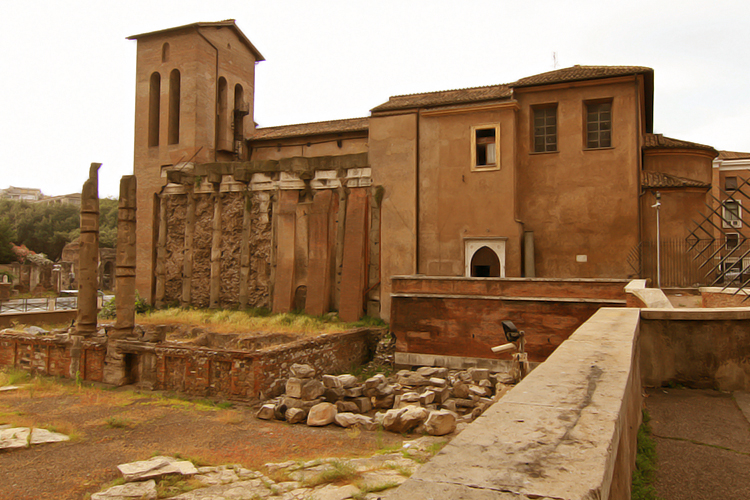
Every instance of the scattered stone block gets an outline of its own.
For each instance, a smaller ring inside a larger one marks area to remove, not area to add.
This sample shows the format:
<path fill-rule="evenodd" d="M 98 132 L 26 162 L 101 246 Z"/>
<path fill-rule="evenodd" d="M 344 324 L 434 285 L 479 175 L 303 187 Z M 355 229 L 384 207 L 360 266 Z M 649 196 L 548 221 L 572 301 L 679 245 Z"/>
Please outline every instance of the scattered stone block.
<path fill-rule="evenodd" d="M 326 388 L 343 388 L 343 383 L 338 376 L 328 375 L 323 375 L 322 380 L 323 383 Z"/>
<path fill-rule="evenodd" d="M 303 379 L 307 378 L 311 378 L 315 376 L 315 369 L 311 366 L 307 364 L 292 364 L 290 370 L 293 376 L 294 377 Z"/>
<path fill-rule="evenodd" d="M 369 398 L 365 397 L 358 397 L 352 401 L 357 405 L 358 409 L 358 413 L 369 413 L 372 409 L 372 404 Z"/>
<path fill-rule="evenodd" d="M 285 393 L 287 397 L 302 399 L 302 390 L 304 382 L 302 379 L 296 377 L 292 377 L 287 380 L 286 384 Z"/>
<path fill-rule="evenodd" d="M 337 411 L 336 406 L 330 403 L 324 402 L 316 405 L 311 408 L 307 419 L 307 426 L 323 426 L 328 425 L 334 421 Z"/>
<path fill-rule="evenodd" d="M 349 374 L 343 374 L 336 377 L 342 382 L 342 387 L 347 388 L 353 388 L 359 384 L 358 378 L 353 375 Z"/>
<path fill-rule="evenodd" d="M 468 368 L 468 372 L 470 376 L 473 381 L 478 382 L 482 380 L 489 380 L 489 370 L 485 368 Z"/>
<path fill-rule="evenodd" d="M 324 486 L 314 489 L 311 497 L 317 500 L 344 500 L 349 499 L 360 493 L 360 490 L 354 485 L 336 486 L 332 484 L 329 484 Z"/>
<path fill-rule="evenodd" d="M 306 420 L 308 413 L 307 411 L 301 408 L 289 408 L 285 414 L 285 418 L 288 423 L 292 424 L 304 422 Z"/>
<path fill-rule="evenodd" d="M 431 412 L 424 424 L 426 432 L 431 435 L 438 436 L 449 434 L 455 431 L 457 423 L 456 415 L 452 412 L 445 410 L 440 410 Z"/>
<path fill-rule="evenodd" d="M 440 378 L 432 377 L 429 380 L 430 384 L 434 386 L 442 388 L 447 386 L 448 385 L 448 381 L 444 379 Z"/>
<path fill-rule="evenodd" d="M 452 391 L 453 395 L 457 398 L 464 399 L 469 396 L 469 389 L 468 385 L 461 381 L 457 381 L 457 382 L 453 384 Z"/>
<path fill-rule="evenodd" d="M 469 392 L 471 395 L 475 395 L 479 397 L 487 397 L 492 395 L 492 390 L 488 387 L 483 387 L 476 385 L 470 385 L 469 388 Z"/>
<path fill-rule="evenodd" d="M 387 380 L 383 374 L 376 374 L 375 376 L 371 377 L 365 381 L 364 388 L 369 389 L 375 388 L 381 385 L 387 385 Z"/>
<path fill-rule="evenodd" d="M 419 401 L 422 406 L 426 406 L 432 403 L 435 399 L 435 394 L 433 391 L 427 390 L 419 396 Z"/>
<path fill-rule="evenodd" d="M 390 410 L 386 413 L 383 421 L 383 425 L 386 430 L 399 433 L 412 431 L 427 419 L 429 413 L 426 409 L 419 407 L 412 406 L 405 408 Z"/>
<path fill-rule="evenodd" d="M 373 407 L 379 409 L 388 409 L 394 407 L 395 397 L 394 393 L 386 396 L 377 397 L 373 398 Z"/>
<path fill-rule="evenodd" d="M 419 386 L 426 386 L 430 385 L 429 379 L 415 372 L 408 372 L 403 375 L 399 375 L 397 379 L 399 384 L 412 387 Z"/>
<path fill-rule="evenodd" d="M 336 408 L 338 412 L 346 412 L 355 413 L 359 411 L 358 405 L 352 401 L 342 401 L 344 400 L 336 402 Z"/>
<path fill-rule="evenodd" d="M 322 382 L 314 379 L 310 379 L 303 384 L 301 391 L 301 399 L 309 401 L 314 400 L 324 395 L 326 389 Z"/>
<path fill-rule="evenodd" d="M 342 413 L 338 413 L 335 418 L 335 423 L 340 426 L 346 428 L 357 425 L 369 430 L 373 430 L 377 427 L 377 423 L 370 417 L 353 413 L 344 412 Z"/>
<path fill-rule="evenodd" d="M 91 496 L 91 500 L 125 500 L 129 499 L 140 500 L 142 499 L 147 500 L 157 499 L 157 495 L 156 484 L 154 480 L 150 480 L 143 482 L 130 483 L 122 485 L 114 486 L 103 492 L 95 493 Z"/>
<path fill-rule="evenodd" d="M 359 386 L 360 387 L 356 387 L 344 388 L 344 393 L 346 397 L 352 398 L 361 397 L 363 394 L 363 387 Z"/>
<path fill-rule="evenodd" d="M 323 397 L 329 402 L 334 403 L 338 401 L 344 397 L 344 389 L 337 387 L 330 387 L 325 390 Z"/>

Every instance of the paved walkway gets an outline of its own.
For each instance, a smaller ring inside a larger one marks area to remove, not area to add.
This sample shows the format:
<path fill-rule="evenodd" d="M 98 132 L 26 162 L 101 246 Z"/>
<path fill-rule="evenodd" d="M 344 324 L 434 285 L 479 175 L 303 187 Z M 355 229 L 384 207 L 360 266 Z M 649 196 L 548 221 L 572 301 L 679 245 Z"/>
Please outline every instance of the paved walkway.
<path fill-rule="evenodd" d="M 743 392 L 725 393 L 709 390 L 675 389 L 660 388 L 647 390 L 646 406 L 651 416 L 652 435 L 657 444 L 658 464 L 656 488 L 660 497 L 665 500 L 750 500 L 750 393 Z"/>

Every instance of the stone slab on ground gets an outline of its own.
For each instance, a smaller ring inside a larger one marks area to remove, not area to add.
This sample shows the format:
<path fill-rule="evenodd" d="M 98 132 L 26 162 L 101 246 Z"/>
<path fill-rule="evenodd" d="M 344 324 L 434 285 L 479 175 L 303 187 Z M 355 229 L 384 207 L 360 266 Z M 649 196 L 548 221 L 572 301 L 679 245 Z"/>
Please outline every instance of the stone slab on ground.
<path fill-rule="evenodd" d="M 157 498 L 156 484 L 154 480 L 148 480 L 150 481 L 130 483 L 122 485 L 114 486 L 103 492 L 95 493 L 91 496 L 91 500 L 151 500 Z"/>
<path fill-rule="evenodd" d="M 0 449 L 9 449 L 24 448 L 28 446 L 29 442 L 30 429 L 25 427 L 17 427 L 13 428 L 9 428 L 0 430 Z"/>
<path fill-rule="evenodd" d="M 31 432 L 30 444 L 35 445 L 40 444 L 60 442 L 69 441 L 70 437 L 66 435 L 59 433 L 53 432 L 45 429 L 33 428 Z"/>
<path fill-rule="evenodd" d="M 13 385 L 9 386 L 6 386 L 0 387 L 0 392 L 5 392 L 18 390 L 21 387 L 17 386 L 11 386 Z"/>
<path fill-rule="evenodd" d="M 190 475 L 194 475 L 199 472 L 192 463 L 188 461 L 181 461 L 172 457 L 158 456 L 145 461 L 141 461 L 118 465 L 117 468 L 127 482 L 140 481 L 147 479 L 155 478 L 170 474 Z"/>

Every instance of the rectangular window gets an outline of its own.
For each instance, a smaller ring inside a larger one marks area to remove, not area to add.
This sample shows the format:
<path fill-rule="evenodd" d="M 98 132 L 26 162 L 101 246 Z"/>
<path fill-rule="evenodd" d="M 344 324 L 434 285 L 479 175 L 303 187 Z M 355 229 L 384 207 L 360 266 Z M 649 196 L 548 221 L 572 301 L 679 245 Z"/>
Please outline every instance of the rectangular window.
<path fill-rule="evenodd" d="M 725 191 L 734 191 L 738 189 L 738 186 L 737 177 L 733 176 L 729 177 L 725 177 Z"/>
<path fill-rule="evenodd" d="M 495 125 L 477 126 L 472 127 L 472 160 L 472 170 L 496 170 L 500 168 L 499 151 L 499 126 Z"/>
<path fill-rule="evenodd" d="M 557 152 L 557 123 L 556 119 L 557 105 L 533 108 L 534 131 L 533 140 L 533 152 Z"/>
<path fill-rule="evenodd" d="M 739 246 L 739 234 L 737 233 L 727 233 L 726 236 L 726 249 L 729 250 L 733 249 Z"/>
<path fill-rule="evenodd" d="M 723 202 L 722 211 L 723 227 L 728 228 L 737 228 L 742 227 L 742 211 L 740 202 L 736 200 L 728 200 Z"/>
<path fill-rule="evenodd" d="M 603 148 L 611 147 L 611 130 L 612 126 L 611 113 L 612 103 L 611 102 L 603 102 L 586 104 L 586 112 L 587 132 L 586 147 L 590 149 Z"/>

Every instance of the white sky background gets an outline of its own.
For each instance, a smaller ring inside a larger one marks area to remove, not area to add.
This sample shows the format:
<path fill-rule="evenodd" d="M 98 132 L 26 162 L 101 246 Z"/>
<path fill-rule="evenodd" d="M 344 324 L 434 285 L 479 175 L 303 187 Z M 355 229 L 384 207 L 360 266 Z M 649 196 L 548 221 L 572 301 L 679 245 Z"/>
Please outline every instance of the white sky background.
<path fill-rule="evenodd" d="M 202 21 L 233 19 L 266 59 L 256 70 L 255 120 L 261 127 L 364 116 L 393 95 L 498 84 L 554 69 L 553 52 L 557 52 L 558 68 L 575 65 L 643 65 L 655 69 L 654 131 L 670 137 L 711 145 L 718 149 L 750 152 L 750 2 L 738 0 L 564 1 L 505 0 L 487 1 L 355 1 L 276 0 L 272 1 L 47 0 L 0 0 L 0 186 L 39 187 L 47 196 L 79 192 L 91 162 L 100 162 L 100 196 L 117 196 L 120 176 L 132 173 L 136 42 L 125 40 L 127 36 Z"/>

